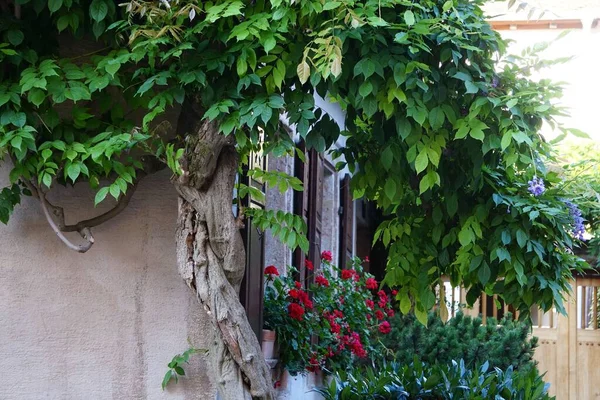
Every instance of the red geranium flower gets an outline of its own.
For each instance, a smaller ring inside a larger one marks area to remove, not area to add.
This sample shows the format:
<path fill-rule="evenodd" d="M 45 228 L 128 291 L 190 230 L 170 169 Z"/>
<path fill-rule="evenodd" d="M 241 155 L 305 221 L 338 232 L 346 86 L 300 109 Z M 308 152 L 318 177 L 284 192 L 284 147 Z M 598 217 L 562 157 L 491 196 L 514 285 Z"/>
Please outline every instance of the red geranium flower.
<path fill-rule="evenodd" d="M 319 275 L 315 278 L 315 282 L 320 285 L 325 287 L 329 287 L 329 281 L 324 277 Z"/>
<path fill-rule="evenodd" d="M 300 282 L 296 281 L 295 282 L 295 287 L 299 289 L 303 286 L 302 285 Z"/>
<path fill-rule="evenodd" d="M 321 254 L 321 258 L 322 260 L 327 262 L 331 262 L 333 258 L 332 259 L 332 255 L 331 251 L 323 251 Z"/>
<path fill-rule="evenodd" d="M 272 265 L 265 267 L 264 275 L 272 275 L 279 276 L 279 273 L 276 267 Z"/>
<path fill-rule="evenodd" d="M 307 370 L 311 372 L 315 372 L 319 370 L 320 369 L 320 365 L 316 355 L 312 354 L 311 359 L 309 361 L 309 366 L 306 367 Z"/>
<path fill-rule="evenodd" d="M 382 300 L 378 301 L 378 306 L 381 308 L 385 308 L 387 304 L 387 302 Z"/>
<path fill-rule="evenodd" d="M 379 321 L 380 319 L 380 321 L 384 319 L 384 315 L 382 311 L 380 310 L 376 310 L 375 312 L 375 316 Z"/>
<path fill-rule="evenodd" d="M 386 312 L 388 316 L 389 318 L 390 316 L 390 318 L 394 316 L 395 314 L 394 310 L 390 308 L 391 309 L 386 310 Z"/>
<path fill-rule="evenodd" d="M 344 316 L 344 314 L 339 310 L 334 310 L 333 313 L 336 318 L 343 318 Z"/>
<path fill-rule="evenodd" d="M 301 321 L 305 312 L 304 308 L 300 305 L 296 303 L 290 303 L 288 306 L 288 311 L 291 318 Z"/>
<path fill-rule="evenodd" d="M 290 291 L 289 289 L 288 295 L 294 299 L 299 299 L 300 297 L 300 293 L 299 291 L 295 289 L 291 289 Z"/>
<path fill-rule="evenodd" d="M 374 304 L 373 300 L 369 299 L 366 300 L 366 304 L 369 308 L 373 309 L 374 308 Z"/>
<path fill-rule="evenodd" d="M 381 322 L 378 328 L 381 333 L 383 334 L 387 334 L 391 331 L 391 327 L 388 321 L 384 321 L 382 322 Z"/>
<path fill-rule="evenodd" d="M 367 288 L 372 290 L 377 289 L 378 284 L 377 281 L 373 278 L 368 278 L 366 281 L 366 286 Z"/>
<path fill-rule="evenodd" d="M 354 275 L 354 271 L 352 270 L 342 270 L 341 272 L 341 276 L 343 280 L 351 279 Z"/>
<path fill-rule="evenodd" d="M 340 333 L 341 329 L 341 326 L 338 324 L 334 322 L 331 324 L 330 331 L 333 333 Z"/>
<path fill-rule="evenodd" d="M 311 271 L 314 270 L 314 266 L 312 262 L 313 261 L 307 260 L 305 260 L 305 267 L 309 270 Z"/>
<path fill-rule="evenodd" d="M 372 316 L 369 314 L 367 314 L 367 319 L 370 320 L 372 319 Z"/>
<path fill-rule="evenodd" d="M 394 296 L 396 296 L 398 292 L 398 291 L 394 289 L 395 290 L 392 290 L 391 294 Z"/>

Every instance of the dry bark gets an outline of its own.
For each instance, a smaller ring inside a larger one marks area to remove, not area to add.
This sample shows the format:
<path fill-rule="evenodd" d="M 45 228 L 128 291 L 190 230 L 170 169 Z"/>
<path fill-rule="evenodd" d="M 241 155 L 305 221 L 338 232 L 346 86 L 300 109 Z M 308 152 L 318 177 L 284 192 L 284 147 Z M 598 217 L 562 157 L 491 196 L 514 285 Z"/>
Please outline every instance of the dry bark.
<path fill-rule="evenodd" d="M 220 134 L 216 123 L 201 120 L 202 112 L 193 102 L 187 100 L 178 121 L 178 130 L 181 136 L 186 138 L 186 152 L 182 166 L 186 173 L 173 182 L 180 196 L 176 241 L 179 273 L 188 285 L 196 294 L 199 301 L 206 310 L 206 323 L 211 323 L 217 333 L 215 347 L 209 350 L 212 358 L 209 368 L 218 389 L 220 396 L 223 400 L 238 400 L 254 398 L 265 399 L 274 399 L 270 373 L 256 336 L 249 325 L 244 309 L 239 300 L 239 289 L 245 270 L 245 250 L 238 224 L 232 212 L 232 197 L 238 162 L 233 140 Z"/>

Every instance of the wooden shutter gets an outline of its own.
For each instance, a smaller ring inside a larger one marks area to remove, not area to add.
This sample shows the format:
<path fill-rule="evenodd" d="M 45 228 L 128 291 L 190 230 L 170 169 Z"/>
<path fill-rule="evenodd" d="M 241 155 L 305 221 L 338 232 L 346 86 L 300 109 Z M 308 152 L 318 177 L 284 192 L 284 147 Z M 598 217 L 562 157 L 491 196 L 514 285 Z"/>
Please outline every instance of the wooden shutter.
<path fill-rule="evenodd" d="M 309 185 L 308 222 L 309 258 L 313 263 L 316 268 L 320 264 L 322 225 L 323 201 L 324 165 L 323 155 L 311 149 L 309 163 Z"/>
<path fill-rule="evenodd" d="M 263 281 L 264 259 L 264 235 L 253 224 L 252 219 L 245 220 L 245 226 L 241 233 L 243 237 L 246 251 L 246 272 L 241 284 L 240 295 L 240 300 L 245 308 L 251 327 L 257 336 L 260 343 L 262 333 L 263 321 Z M 264 170 L 266 167 L 266 159 L 261 152 L 253 152 L 250 157 L 249 166 L 250 169 L 258 168 Z M 243 201 L 242 206 L 247 207 L 258 208 L 265 209 L 264 199 L 258 198 L 249 195 Z M 265 189 L 264 182 L 253 179 L 249 179 L 245 172 L 242 178 L 242 183 L 256 188 L 264 193 Z"/>
<path fill-rule="evenodd" d="M 309 242 L 309 249 L 308 254 L 304 254 L 300 249 L 295 250 L 293 264 L 299 271 L 299 280 L 305 280 L 308 274 L 305 268 L 305 260 L 307 259 L 313 262 L 314 266 L 318 267 L 320 262 L 322 222 L 323 200 L 324 164 L 323 156 L 314 150 L 305 152 L 306 158 L 306 162 L 302 162 L 296 155 L 295 162 L 295 176 L 303 182 L 304 188 L 304 192 L 294 192 L 294 213 L 303 217 L 307 225 L 307 238 Z M 304 151 L 305 149 L 304 143 L 299 143 L 298 148 Z"/>
<path fill-rule="evenodd" d="M 304 190 L 301 192 L 294 191 L 294 201 L 293 210 L 294 214 L 302 216 L 308 227 L 308 220 L 309 214 L 308 210 L 310 185 L 309 174 L 309 160 L 310 154 L 306 154 L 306 164 L 296 154 L 294 162 L 294 176 L 303 182 Z M 304 280 L 307 276 L 305 268 L 305 260 L 307 255 L 299 248 L 294 251 L 293 260 L 293 264 L 299 272 L 298 280 Z M 305 146 L 303 141 L 297 146 L 301 151 L 305 151 Z"/>
<path fill-rule="evenodd" d="M 354 228 L 353 224 L 354 216 L 354 204 L 350 187 L 350 175 L 346 174 L 341 183 L 340 192 L 341 213 L 340 214 L 340 268 L 345 269 L 349 266 L 353 255 L 354 239 Z"/>

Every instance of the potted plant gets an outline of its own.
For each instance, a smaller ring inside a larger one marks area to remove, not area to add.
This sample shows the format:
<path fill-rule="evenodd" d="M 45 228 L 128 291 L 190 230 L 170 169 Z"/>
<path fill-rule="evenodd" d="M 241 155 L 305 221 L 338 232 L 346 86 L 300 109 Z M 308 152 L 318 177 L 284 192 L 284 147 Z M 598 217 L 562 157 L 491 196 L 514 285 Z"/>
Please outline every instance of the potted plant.
<path fill-rule="evenodd" d="M 321 254 L 321 268 L 316 272 L 309 260 L 306 265 L 311 274 L 308 278 L 310 284 L 300 281 L 296 281 L 293 277 L 297 271 L 292 267 L 288 268 L 288 276 L 280 276 L 276 267 L 270 266 L 265 269 L 267 284 L 265 294 L 265 328 L 276 333 L 279 349 L 279 360 L 283 367 L 292 375 L 323 370 L 332 371 L 348 368 L 357 361 L 379 350 L 373 339 L 375 332 L 388 333 L 391 328 L 387 319 L 394 314 L 391 305 L 391 298 L 386 291 L 379 290 L 378 282 L 370 275 L 363 272 L 360 259 L 354 258 L 350 269 L 341 269 L 331 263 L 331 252 L 326 251 Z"/>

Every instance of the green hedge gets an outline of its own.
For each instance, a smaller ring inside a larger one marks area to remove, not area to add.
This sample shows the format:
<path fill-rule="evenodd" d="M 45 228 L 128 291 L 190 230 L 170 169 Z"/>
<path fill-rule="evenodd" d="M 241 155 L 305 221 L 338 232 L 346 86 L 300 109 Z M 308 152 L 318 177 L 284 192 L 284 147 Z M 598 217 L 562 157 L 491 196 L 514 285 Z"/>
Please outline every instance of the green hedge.
<path fill-rule="evenodd" d="M 532 369 L 537 372 L 536 363 L 533 359 L 534 350 L 537 346 L 537 338 L 528 336 L 530 332 L 530 326 L 523 322 L 513 321 L 510 313 L 499 322 L 489 317 L 486 325 L 482 324 L 481 318 L 472 318 L 460 312 L 444 324 L 438 316 L 430 312 L 427 327 L 423 326 L 411 315 L 402 316 L 398 314 L 391 320 L 392 330 L 390 334 L 381 337 L 381 341 L 388 349 L 387 358 L 403 365 L 410 364 L 415 357 L 427 365 L 440 364 L 448 364 L 453 360 L 462 359 L 468 368 L 488 362 L 490 367 L 506 370 L 510 367 L 516 370 Z"/>

